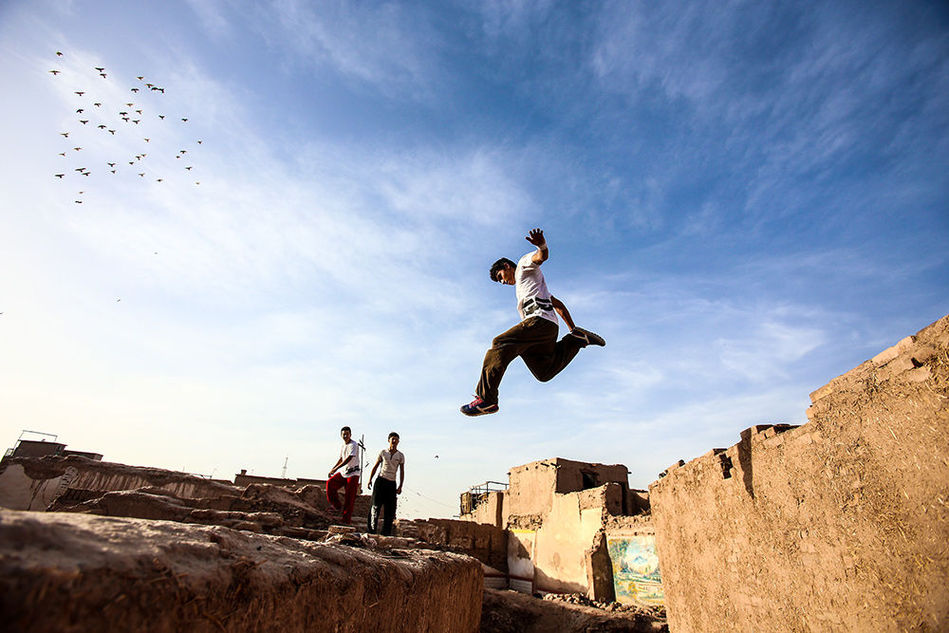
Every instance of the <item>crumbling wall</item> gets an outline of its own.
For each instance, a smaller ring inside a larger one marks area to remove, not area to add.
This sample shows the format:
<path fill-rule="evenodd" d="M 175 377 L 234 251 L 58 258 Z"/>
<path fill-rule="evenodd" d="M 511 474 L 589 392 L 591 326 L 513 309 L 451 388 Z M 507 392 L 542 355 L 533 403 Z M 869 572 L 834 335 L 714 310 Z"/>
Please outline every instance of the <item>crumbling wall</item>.
<path fill-rule="evenodd" d="M 933 631 L 949 629 L 949 408 L 949 317 L 945 317 L 811 394 L 810 422 L 800 427 L 756 426 L 742 433 L 742 442 L 726 450 L 716 449 L 685 465 L 674 467 L 649 489 L 671 631 L 748 631 L 826 632 L 841 631 Z"/>
<path fill-rule="evenodd" d="M 535 590 L 565 593 L 582 593 L 592 598 L 603 599 L 596 595 L 590 581 L 595 572 L 591 566 L 597 562 L 608 568 L 609 560 L 592 558 L 592 552 L 598 545 L 596 537 L 602 528 L 604 518 L 611 514 L 619 514 L 622 506 L 624 491 L 620 485 L 612 483 L 597 488 L 553 496 L 551 510 L 537 527 L 533 555 Z"/>
<path fill-rule="evenodd" d="M 504 527 L 506 523 L 506 516 L 504 510 L 504 491 L 492 491 L 484 494 L 472 512 L 462 515 L 461 520 L 470 521 L 481 524 L 493 525 L 500 528 Z"/>
<path fill-rule="evenodd" d="M 309 521 L 305 515 L 314 511 L 325 512 L 329 509 L 324 488 L 318 485 L 302 485 L 296 490 L 260 483 L 253 483 L 244 487 L 220 480 L 211 480 L 190 474 L 160 469 L 97 461 L 76 457 L 44 457 L 40 458 L 5 458 L 0 465 L 0 507 L 19 510 L 63 510 L 132 517 L 184 520 L 169 504 L 200 509 L 239 512 L 275 511 L 283 516 L 287 525 L 297 527 L 325 527 L 323 520 Z M 359 495 L 354 506 L 354 521 L 363 524 L 371 503 L 369 495 Z M 192 522 L 224 524 L 233 518 L 218 522 L 205 513 L 204 519 Z"/>
<path fill-rule="evenodd" d="M 0 466 L 0 507 L 19 510 L 44 510 L 66 490 L 105 491 L 133 490 L 148 487 L 160 489 L 180 498 L 210 498 L 239 493 L 240 489 L 226 482 L 206 479 L 189 474 L 154 468 L 134 467 L 115 463 L 95 461 L 79 457 L 44 457 L 40 458 L 5 458 Z"/>
<path fill-rule="evenodd" d="M 532 462 L 525 465 L 514 467 L 509 471 L 509 486 L 504 496 L 504 512 L 507 518 L 513 515 L 522 516 L 536 515 L 541 516 L 549 512 L 552 504 L 557 482 L 557 459 Z"/>
<path fill-rule="evenodd" d="M 426 550 L 376 550 L 254 534 L 217 527 L 71 514 L 0 511 L 0 611 L 5 631 L 39 633 L 122 631 L 216 633 L 222 631 L 233 633 L 266 631 L 346 633 L 381 632 L 475 633 L 479 627 L 482 593 L 481 565 L 474 559 L 456 554 Z"/>
<path fill-rule="evenodd" d="M 451 519 L 429 519 L 425 520 L 398 520 L 395 525 L 397 536 L 415 538 L 435 548 L 462 553 L 474 557 L 486 565 L 502 573 L 507 571 L 507 535 L 503 529 L 490 525 Z"/>

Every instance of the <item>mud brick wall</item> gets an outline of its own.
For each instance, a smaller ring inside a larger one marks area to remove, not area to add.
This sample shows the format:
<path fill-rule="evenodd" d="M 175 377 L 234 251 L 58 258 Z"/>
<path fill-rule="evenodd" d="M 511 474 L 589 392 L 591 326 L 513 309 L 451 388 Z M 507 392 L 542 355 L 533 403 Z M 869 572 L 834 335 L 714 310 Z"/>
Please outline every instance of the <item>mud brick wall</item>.
<path fill-rule="evenodd" d="M 399 633 L 406 631 L 437 633 L 475 633 L 479 627 L 483 581 L 480 563 L 466 556 L 428 550 L 392 550 L 382 551 L 246 533 L 226 528 L 73 514 L 0 511 L 0 606 L 4 631 L 39 633 L 123 631 L 198 633 L 280 631 L 284 633 Z"/>
<path fill-rule="evenodd" d="M 741 442 L 726 450 L 716 449 L 684 465 L 675 467 L 649 488 L 670 631 L 892 632 L 949 630 L 949 415 L 949 317 L 945 317 L 812 393 L 807 423 L 799 427 L 756 426 L 741 433 Z"/>
<path fill-rule="evenodd" d="M 400 520 L 396 522 L 396 531 L 399 536 L 416 538 L 438 549 L 442 548 L 472 556 L 488 566 L 507 573 L 507 535 L 505 530 L 493 525 L 450 519 Z"/>
<path fill-rule="evenodd" d="M 44 510 L 67 490 L 102 491 L 134 490 L 139 488 L 152 487 L 163 490 L 181 498 L 213 498 L 227 495 L 240 494 L 240 489 L 228 483 L 156 468 L 136 467 L 115 463 L 95 461 L 79 457 L 45 457 L 41 458 L 7 458 L 0 466 L 0 507 L 19 510 Z"/>

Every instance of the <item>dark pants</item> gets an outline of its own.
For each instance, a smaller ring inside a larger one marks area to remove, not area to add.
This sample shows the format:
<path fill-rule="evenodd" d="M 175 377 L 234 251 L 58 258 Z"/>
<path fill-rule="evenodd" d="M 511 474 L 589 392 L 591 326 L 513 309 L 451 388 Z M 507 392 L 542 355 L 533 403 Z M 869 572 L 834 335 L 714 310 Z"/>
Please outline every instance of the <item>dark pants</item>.
<path fill-rule="evenodd" d="M 359 476 L 344 478 L 338 471 L 327 481 L 326 490 L 328 503 L 337 510 L 342 510 L 342 521 L 345 525 L 350 523 L 358 490 Z M 345 498 L 344 505 L 341 506 L 338 495 L 338 492 L 341 487 L 345 487 Z"/>
<path fill-rule="evenodd" d="M 373 485 L 372 502 L 368 520 L 368 533 L 377 533 L 379 513 L 381 508 L 384 512 L 384 517 L 381 535 L 391 536 L 392 528 L 396 512 L 397 497 L 395 481 L 388 480 L 380 476 L 376 478 Z"/>
<path fill-rule="evenodd" d="M 487 403 L 497 403 L 499 385 L 507 367 L 519 355 L 533 375 L 541 382 L 549 381 L 561 371 L 576 355 L 584 343 L 578 338 L 568 334 L 558 341 L 557 337 L 559 329 L 557 324 L 542 317 L 530 317 L 495 338 L 485 356 L 480 380 L 475 393 Z"/>

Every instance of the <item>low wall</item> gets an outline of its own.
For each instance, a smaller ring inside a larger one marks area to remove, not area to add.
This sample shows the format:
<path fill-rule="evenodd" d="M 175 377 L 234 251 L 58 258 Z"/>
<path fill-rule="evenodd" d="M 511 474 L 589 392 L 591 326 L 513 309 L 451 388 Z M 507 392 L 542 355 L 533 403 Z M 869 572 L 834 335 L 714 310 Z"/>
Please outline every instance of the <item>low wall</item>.
<path fill-rule="evenodd" d="M 477 559 L 486 565 L 501 572 L 507 572 L 507 535 L 505 530 L 492 525 L 479 524 L 469 521 L 446 519 L 429 519 L 425 520 L 397 520 L 394 530 L 398 536 L 416 538 L 436 548 L 463 553 Z"/>
<path fill-rule="evenodd" d="M 322 544 L 241 532 L 224 528 L 71 514 L 0 511 L 0 609 L 5 631 L 38 633 L 122 631 L 211 633 L 265 631 L 335 633 L 399 633 L 403 631 L 473 633 L 479 629 L 482 594 L 481 564 L 466 556 L 428 550 L 397 550 L 378 552 L 335 544 Z"/>
<path fill-rule="evenodd" d="M 742 433 L 741 442 L 726 450 L 716 449 L 684 465 L 673 468 L 649 488 L 670 631 L 810 632 L 859 631 L 889 632 L 946 630 L 949 626 L 949 386 L 949 317 L 944 318 L 813 392 L 808 424 L 798 427 L 756 426 Z"/>

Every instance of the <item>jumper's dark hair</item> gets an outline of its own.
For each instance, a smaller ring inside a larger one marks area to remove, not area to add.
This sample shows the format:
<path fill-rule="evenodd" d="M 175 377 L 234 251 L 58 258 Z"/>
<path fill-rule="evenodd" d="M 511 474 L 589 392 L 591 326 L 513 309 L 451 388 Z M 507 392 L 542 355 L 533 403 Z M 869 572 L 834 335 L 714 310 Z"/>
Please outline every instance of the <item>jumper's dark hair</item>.
<path fill-rule="evenodd" d="M 351 434 L 351 430 L 349 426 L 343 426 L 340 430 L 341 434 L 344 431 L 349 431 Z"/>
<path fill-rule="evenodd" d="M 496 276 L 499 271 L 505 267 L 505 264 L 509 264 L 512 268 L 516 268 L 516 264 L 511 260 L 507 258 L 502 258 L 493 263 L 489 273 L 492 281 L 498 281 Z"/>
<path fill-rule="evenodd" d="M 388 439 L 390 439 L 394 437 L 400 439 L 400 437 L 398 433 L 396 432 L 390 432 L 387 438 Z"/>

